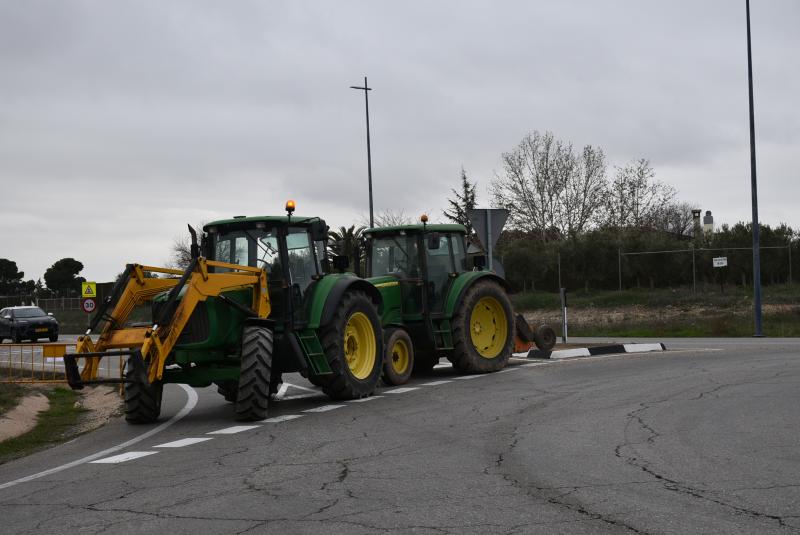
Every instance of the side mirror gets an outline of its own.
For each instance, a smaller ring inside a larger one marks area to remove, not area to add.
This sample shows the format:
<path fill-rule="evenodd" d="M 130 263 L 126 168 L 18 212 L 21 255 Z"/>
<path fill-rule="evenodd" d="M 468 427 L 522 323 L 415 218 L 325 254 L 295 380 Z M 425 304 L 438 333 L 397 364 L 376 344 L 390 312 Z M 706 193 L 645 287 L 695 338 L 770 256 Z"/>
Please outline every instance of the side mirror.
<path fill-rule="evenodd" d="M 486 264 L 486 257 L 482 255 L 478 255 L 473 257 L 473 265 L 475 269 L 482 270 L 485 268 Z"/>
<path fill-rule="evenodd" d="M 55 316 L 54 315 L 52 312 L 48 312 L 47 315 L 51 317 Z"/>
<path fill-rule="evenodd" d="M 310 228 L 310 232 L 312 241 L 323 241 L 327 239 L 328 235 L 328 228 L 329 228 L 324 220 L 319 220 L 312 223 Z"/>
<path fill-rule="evenodd" d="M 345 255 L 333 255 L 333 265 L 334 269 L 341 271 L 345 271 L 349 266 L 349 257 Z"/>
<path fill-rule="evenodd" d="M 431 233 L 427 235 L 427 248 L 430 250 L 438 250 L 440 247 L 440 237 L 439 233 Z"/>

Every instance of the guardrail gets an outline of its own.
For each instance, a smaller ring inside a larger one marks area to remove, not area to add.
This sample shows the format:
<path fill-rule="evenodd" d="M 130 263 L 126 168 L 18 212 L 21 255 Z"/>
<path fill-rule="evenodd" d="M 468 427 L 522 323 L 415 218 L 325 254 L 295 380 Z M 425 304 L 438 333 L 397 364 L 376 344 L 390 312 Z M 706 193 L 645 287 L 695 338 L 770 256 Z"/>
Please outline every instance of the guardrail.
<path fill-rule="evenodd" d="M 67 383 L 63 358 L 65 354 L 75 353 L 76 344 L 59 343 L 39 344 L 0 344 L 0 383 L 30 384 L 43 383 Z M 111 359 L 104 359 L 99 369 L 100 376 L 108 378 L 121 378 L 124 372 L 125 360 L 120 356 L 117 363 Z M 124 389 L 120 388 L 121 394 Z"/>

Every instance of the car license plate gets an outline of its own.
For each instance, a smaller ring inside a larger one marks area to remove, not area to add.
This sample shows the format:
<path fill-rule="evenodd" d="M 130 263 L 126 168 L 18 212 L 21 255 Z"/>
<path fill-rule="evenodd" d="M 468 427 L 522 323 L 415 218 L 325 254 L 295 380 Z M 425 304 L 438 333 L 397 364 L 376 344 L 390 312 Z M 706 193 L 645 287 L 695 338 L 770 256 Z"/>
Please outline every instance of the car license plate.
<path fill-rule="evenodd" d="M 46 332 L 49 330 L 46 328 L 36 328 L 35 331 L 38 332 Z"/>

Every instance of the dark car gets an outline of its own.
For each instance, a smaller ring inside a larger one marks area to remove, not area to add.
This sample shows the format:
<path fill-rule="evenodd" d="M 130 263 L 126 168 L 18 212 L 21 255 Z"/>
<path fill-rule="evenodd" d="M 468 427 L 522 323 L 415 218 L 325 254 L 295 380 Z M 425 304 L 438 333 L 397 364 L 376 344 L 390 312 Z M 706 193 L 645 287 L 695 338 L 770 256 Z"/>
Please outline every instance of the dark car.
<path fill-rule="evenodd" d="M 16 306 L 0 309 L 0 344 L 7 337 L 17 344 L 23 340 L 35 342 L 40 338 L 47 338 L 52 342 L 58 341 L 59 324 L 52 314 L 48 314 L 38 307 L 34 306 Z"/>

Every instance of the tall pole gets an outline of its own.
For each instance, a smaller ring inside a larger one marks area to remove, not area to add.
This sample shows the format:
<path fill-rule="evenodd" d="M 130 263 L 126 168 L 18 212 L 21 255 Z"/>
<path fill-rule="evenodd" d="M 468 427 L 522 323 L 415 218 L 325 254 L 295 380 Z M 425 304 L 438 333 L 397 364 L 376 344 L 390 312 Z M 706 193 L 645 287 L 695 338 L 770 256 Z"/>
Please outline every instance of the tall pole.
<path fill-rule="evenodd" d="M 618 248 L 618 267 L 619 289 L 620 293 L 622 290 L 622 278 L 621 261 L 622 252 L 621 254 L 621 248 Z"/>
<path fill-rule="evenodd" d="M 693 293 L 696 293 L 696 272 L 695 255 L 695 251 L 694 244 L 692 244 L 692 263 L 693 285 Z"/>
<path fill-rule="evenodd" d="M 760 228 L 758 215 L 757 194 L 757 184 L 754 119 L 753 87 L 750 16 L 750 1 L 746 0 L 747 55 L 748 63 L 749 109 L 750 137 L 751 169 L 752 217 L 753 247 L 753 274 L 755 330 L 754 336 L 759 337 L 763 336 L 762 327 L 761 276 L 760 271 Z"/>
<path fill-rule="evenodd" d="M 368 91 L 373 90 L 368 87 L 367 78 L 365 75 L 364 80 L 364 87 L 350 86 L 352 89 L 363 90 L 365 97 L 366 123 L 367 154 L 368 164 L 368 178 L 369 200 L 370 222 L 370 228 L 374 227 L 373 199 L 372 184 L 371 161 L 370 133 L 369 118 Z"/>

